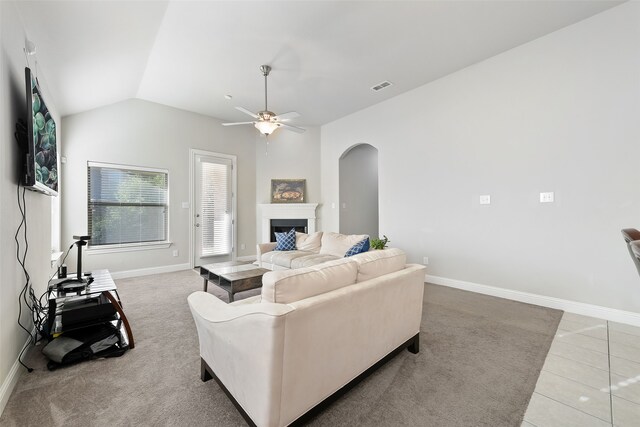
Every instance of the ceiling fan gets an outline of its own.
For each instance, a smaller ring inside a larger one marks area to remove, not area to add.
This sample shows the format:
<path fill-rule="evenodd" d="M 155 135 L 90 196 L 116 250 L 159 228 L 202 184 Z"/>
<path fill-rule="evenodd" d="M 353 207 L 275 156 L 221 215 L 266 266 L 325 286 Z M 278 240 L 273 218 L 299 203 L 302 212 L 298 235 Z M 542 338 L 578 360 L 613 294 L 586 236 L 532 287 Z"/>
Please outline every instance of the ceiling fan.
<path fill-rule="evenodd" d="M 280 127 L 294 132 L 301 133 L 305 132 L 305 129 L 285 123 L 291 119 L 299 117 L 301 115 L 294 111 L 289 112 L 278 115 L 268 110 L 267 103 L 267 78 L 271 70 L 270 65 L 263 65 L 259 67 L 265 79 L 265 110 L 254 113 L 242 107 L 234 107 L 238 110 L 252 117 L 257 120 L 245 122 L 240 122 L 222 123 L 223 126 L 245 125 L 252 124 L 264 135 L 269 135 L 274 131 Z"/>

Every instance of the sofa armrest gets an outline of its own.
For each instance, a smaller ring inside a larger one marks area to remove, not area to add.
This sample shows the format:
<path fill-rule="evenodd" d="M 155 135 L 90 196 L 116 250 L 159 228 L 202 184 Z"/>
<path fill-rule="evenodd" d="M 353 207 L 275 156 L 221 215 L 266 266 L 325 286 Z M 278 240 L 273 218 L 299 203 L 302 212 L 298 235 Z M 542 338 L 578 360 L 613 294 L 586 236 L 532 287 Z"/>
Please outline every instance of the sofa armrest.
<path fill-rule="evenodd" d="M 293 308 L 286 305 L 273 303 L 246 304 L 232 305 L 228 304 L 211 294 L 202 291 L 198 291 L 188 295 L 188 302 L 194 316 L 198 315 L 204 322 L 214 323 L 229 322 L 244 316 L 252 315 L 281 316 L 293 310 Z"/>
<path fill-rule="evenodd" d="M 281 399 L 280 380 L 282 376 L 282 368 L 286 314 L 296 309 L 286 305 L 270 303 L 261 303 L 232 306 L 223 302 L 213 295 L 200 291 L 189 294 L 188 301 L 195 322 L 199 341 L 201 357 L 256 424 L 262 426 L 277 426 L 280 415 Z"/>
<path fill-rule="evenodd" d="M 267 243 L 257 244 L 257 262 L 259 267 L 262 267 L 262 255 L 266 253 L 270 252 L 274 250 L 277 244 L 276 242 L 271 242 Z"/>

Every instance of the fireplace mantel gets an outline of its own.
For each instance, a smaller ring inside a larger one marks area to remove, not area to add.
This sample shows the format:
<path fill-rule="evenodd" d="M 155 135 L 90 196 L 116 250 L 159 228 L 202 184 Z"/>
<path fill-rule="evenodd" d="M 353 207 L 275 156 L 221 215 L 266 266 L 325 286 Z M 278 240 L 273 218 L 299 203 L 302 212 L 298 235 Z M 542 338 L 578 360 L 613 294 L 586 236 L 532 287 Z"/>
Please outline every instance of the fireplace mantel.
<path fill-rule="evenodd" d="M 308 223 L 307 226 L 309 234 L 316 231 L 316 213 L 317 203 L 278 203 L 276 204 L 259 204 L 262 219 L 261 243 L 265 243 L 270 241 L 270 219 L 307 219 Z"/>

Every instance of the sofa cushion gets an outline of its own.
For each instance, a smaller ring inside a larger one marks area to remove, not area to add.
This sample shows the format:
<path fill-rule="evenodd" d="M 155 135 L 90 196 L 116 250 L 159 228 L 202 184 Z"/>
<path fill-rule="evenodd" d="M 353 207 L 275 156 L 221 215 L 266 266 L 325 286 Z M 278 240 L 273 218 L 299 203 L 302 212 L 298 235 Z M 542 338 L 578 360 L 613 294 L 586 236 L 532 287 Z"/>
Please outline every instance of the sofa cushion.
<path fill-rule="evenodd" d="M 285 232 L 276 232 L 275 236 L 277 244 L 276 243 L 275 251 L 291 251 L 296 249 L 296 237 L 295 233 L 296 233 L 293 227 L 289 232 L 283 233 Z"/>
<path fill-rule="evenodd" d="M 296 232 L 296 247 L 298 250 L 311 251 L 309 252 L 319 253 L 321 245 L 322 232 L 317 232 L 310 234 Z"/>
<path fill-rule="evenodd" d="M 296 251 L 271 251 L 266 253 L 262 255 L 261 260 L 263 262 L 276 265 L 287 268 L 292 268 L 292 261 L 300 257 L 305 257 L 309 255 L 316 255 L 311 252 L 305 251 Z"/>
<path fill-rule="evenodd" d="M 321 239 L 321 245 L 320 254 L 327 254 L 339 257 L 344 257 L 346 253 L 352 246 L 368 237 L 368 235 L 345 235 L 333 232 L 324 232 Z"/>
<path fill-rule="evenodd" d="M 264 274 L 262 281 L 262 302 L 268 302 L 286 304 L 328 292 L 355 283 L 358 272 L 358 265 L 351 258 L 326 262 L 320 265 L 292 270 L 284 270 L 268 272 Z"/>
<path fill-rule="evenodd" d="M 357 243 L 347 250 L 347 251 L 344 256 L 344 257 L 348 257 L 356 255 L 360 253 L 367 252 L 370 248 L 370 244 L 369 237 L 368 237 Z"/>
<path fill-rule="evenodd" d="M 296 258 L 291 261 L 291 268 L 294 269 L 312 266 L 320 264 L 326 262 L 336 260 L 341 258 L 332 255 L 322 254 L 318 254 L 315 253 Z"/>
<path fill-rule="evenodd" d="M 403 269 L 406 264 L 406 256 L 404 252 L 397 248 L 392 248 L 388 249 L 370 251 L 347 258 L 356 262 L 358 266 L 357 282 L 360 282 L 371 279 Z"/>

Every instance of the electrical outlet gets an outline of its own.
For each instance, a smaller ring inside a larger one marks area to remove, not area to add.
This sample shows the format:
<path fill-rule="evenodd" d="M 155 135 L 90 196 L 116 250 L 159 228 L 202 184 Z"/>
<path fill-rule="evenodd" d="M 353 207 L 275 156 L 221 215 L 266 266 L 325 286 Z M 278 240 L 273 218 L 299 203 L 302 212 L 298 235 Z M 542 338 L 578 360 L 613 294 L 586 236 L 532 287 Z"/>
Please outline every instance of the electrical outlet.
<path fill-rule="evenodd" d="M 246 245 L 242 243 L 241 245 L 240 243 L 240 248 L 241 250 L 245 250 L 246 246 Z"/>
<path fill-rule="evenodd" d="M 173 257 L 178 257 L 179 255 L 179 250 L 175 249 L 177 250 L 173 250 Z"/>
<path fill-rule="evenodd" d="M 554 192 L 544 192 L 540 193 L 540 203 L 553 203 L 554 201 Z"/>
<path fill-rule="evenodd" d="M 490 195 L 480 195 L 479 197 L 479 201 L 480 205 L 487 205 L 491 204 L 491 200 Z"/>
<path fill-rule="evenodd" d="M 423 264 L 425 265 L 429 265 L 429 258 L 425 256 L 424 258 L 423 256 Z"/>

